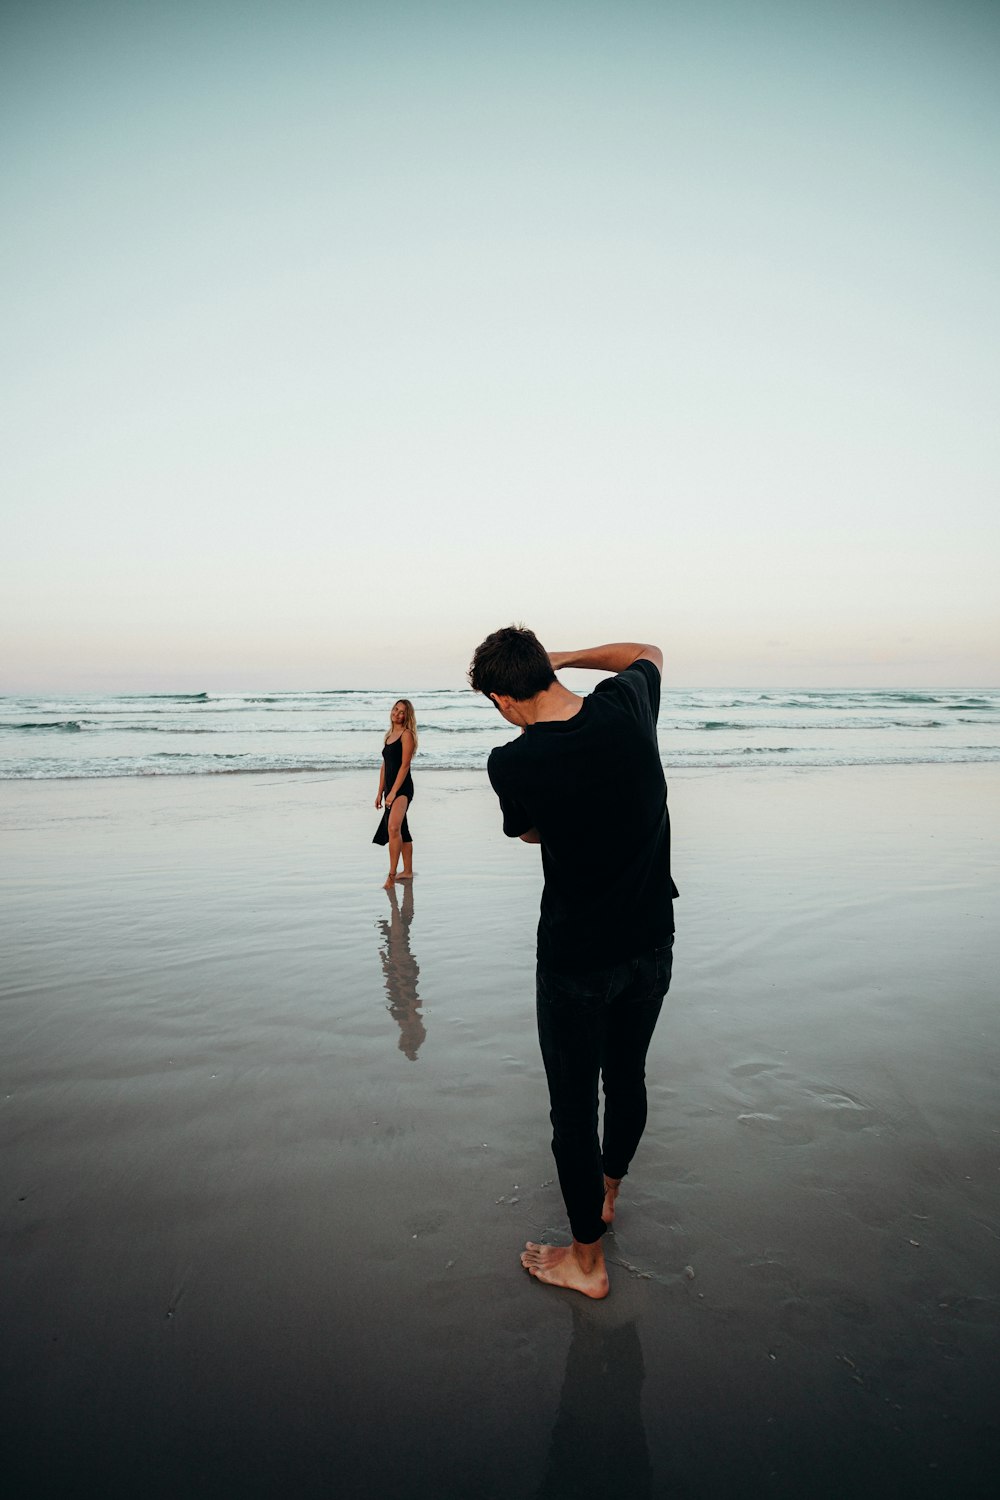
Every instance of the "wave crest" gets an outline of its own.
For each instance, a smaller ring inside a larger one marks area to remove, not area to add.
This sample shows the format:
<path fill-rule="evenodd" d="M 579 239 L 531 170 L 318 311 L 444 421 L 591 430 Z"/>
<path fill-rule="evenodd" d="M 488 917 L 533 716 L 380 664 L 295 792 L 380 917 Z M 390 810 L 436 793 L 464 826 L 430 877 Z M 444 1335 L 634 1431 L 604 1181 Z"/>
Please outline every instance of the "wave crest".
<path fill-rule="evenodd" d="M 84 729 L 86 721 L 76 720 L 63 720 L 59 721 L 32 721 L 13 724 L 7 727 L 16 731 L 34 731 L 80 732 Z"/>

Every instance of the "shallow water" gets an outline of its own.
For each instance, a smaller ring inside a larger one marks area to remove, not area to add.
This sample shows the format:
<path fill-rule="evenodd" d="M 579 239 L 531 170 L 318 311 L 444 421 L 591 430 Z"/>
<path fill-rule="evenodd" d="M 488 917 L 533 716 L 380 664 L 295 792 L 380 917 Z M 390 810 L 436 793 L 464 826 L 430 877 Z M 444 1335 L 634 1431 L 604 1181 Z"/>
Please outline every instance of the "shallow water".
<path fill-rule="evenodd" d="M 599 1306 L 534 1285 L 516 1266 L 520 1242 L 566 1229 L 547 1144 L 545 1087 L 533 1032 L 532 941 L 539 889 L 538 852 L 503 839 L 482 777 L 423 776 L 413 810 L 417 882 L 393 904 L 381 889 L 371 777 L 18 784 L 0 796 L 5 847 L 2 1125 L 4 1140 L 2 1350 L 14 1493 L 177 1496 L 650 1495 L 986 1495 L 997 1436 L 998 1061 L 996 768 L 679 775 L 671 785 L 679 900 L 675 981 L 650 1055 L 650 1124 L 608 1245 L 613 1295 Z"/>

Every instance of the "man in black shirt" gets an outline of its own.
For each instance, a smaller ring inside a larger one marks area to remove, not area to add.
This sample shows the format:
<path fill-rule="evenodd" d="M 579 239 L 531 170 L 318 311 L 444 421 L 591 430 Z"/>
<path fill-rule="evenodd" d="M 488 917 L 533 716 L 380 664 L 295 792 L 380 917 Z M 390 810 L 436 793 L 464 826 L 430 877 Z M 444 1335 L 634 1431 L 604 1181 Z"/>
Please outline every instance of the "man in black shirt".
<path fill-rule="evenodd" d="M 541 845 L 544 881 L 538 930 L 536 992 L 539 1038 L 549 1087 L 554 1155 L 574 1241 L 568 1246 L 527 1245 L 521 1263 L 536 1279 L 598 1298 L 607 1295 L 608 1283 L 601 1238 L 614 1216 L 618 1190 L 643 1133 L 646 1119 L 645 1056 L 670 979 L 673 926 L 669 815 L 656 737 L 662 655 L 655 646 L 621 642 L 580 651 L 547 653 L 530 630 L 512 626 L 490 635 L 476 650 L 468 678 L 522 734 L 491 752 L 487 772 L 500 801 L 506 835 Z M 615 673 L 584 698 L 562 687 L 554 672 L 569 666 Z M 598 1082 L 605 1092 L 603 1144 L 598 1137 Z"/>

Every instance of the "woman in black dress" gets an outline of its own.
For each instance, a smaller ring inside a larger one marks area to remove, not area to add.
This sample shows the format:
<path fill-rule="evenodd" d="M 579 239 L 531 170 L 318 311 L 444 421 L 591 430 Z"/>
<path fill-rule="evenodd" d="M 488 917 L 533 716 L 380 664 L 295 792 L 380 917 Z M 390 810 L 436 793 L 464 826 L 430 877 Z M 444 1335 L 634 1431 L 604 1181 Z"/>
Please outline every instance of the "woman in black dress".
<path fill-rule="evenodd" d="M 400 699 L 394 704 L 390 714 L 390 725 L 384 741 L 378 792 L 375 802 L 376 809 L 385 804 L 384 814 L 372 843 L 389 846 L 389 873 L 384 888 L 389 889 L 397 879 L 412 880 L 412 842 L 406 815 L 414 794 L 410 763 L 417 748 L 417 732 L 414 708 L 410 700 Z M 403 870 L 396 877 L 400 856 L 402 854 Z"/>

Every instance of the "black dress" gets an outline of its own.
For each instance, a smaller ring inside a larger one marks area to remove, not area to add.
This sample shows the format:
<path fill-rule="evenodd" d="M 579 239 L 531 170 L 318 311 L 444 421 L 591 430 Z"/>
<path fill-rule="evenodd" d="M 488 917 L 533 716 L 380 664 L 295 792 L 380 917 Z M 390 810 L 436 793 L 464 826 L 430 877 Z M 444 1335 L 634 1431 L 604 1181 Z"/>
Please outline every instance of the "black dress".
<path fill-rule="evenodd" d="M 399 738 L 383 747 L 382 753 L 384 764 L 384 786 L 386 792 L 391 792 L 402 764 L 402 735 Z M 385 845 L 389 842 L 388 826 L 389 808 L 385 808 L 382 818 L 372 842 L 379 845 Z M 414 792 L 412 777 L 408 772 L 397 792 L 397 796 L 406 796 L 409 800 L 408 805 L 412 803 Z M 405 813 L 401 825 L 401 840 L 404 844 L 412 842 Z"/>

